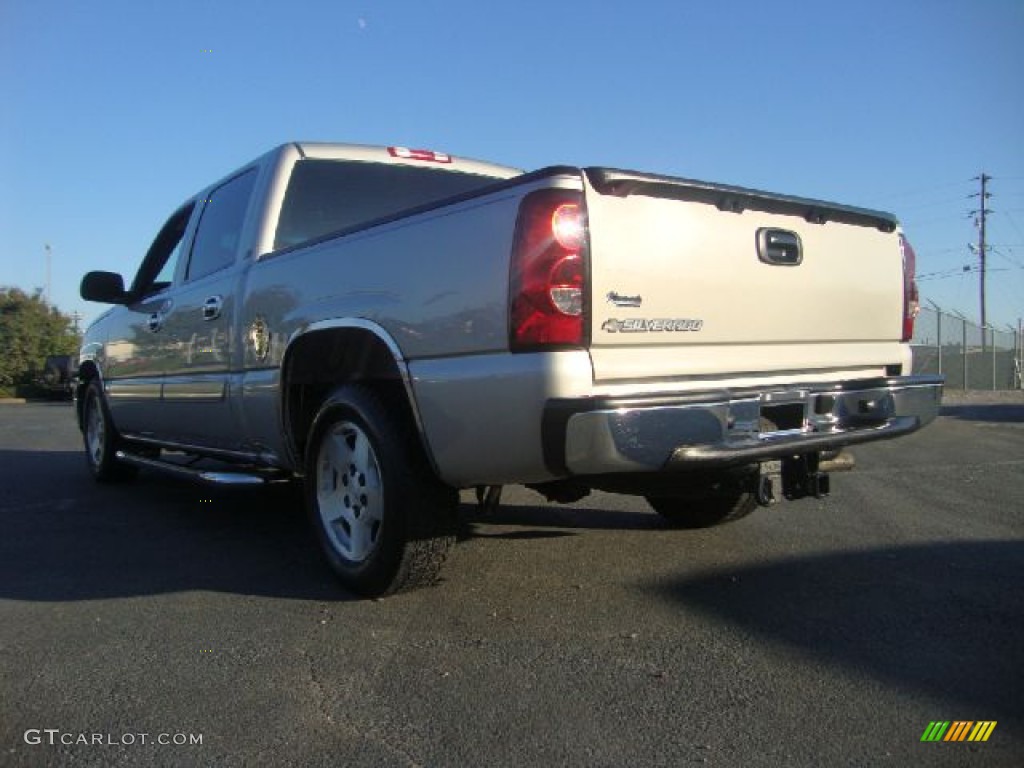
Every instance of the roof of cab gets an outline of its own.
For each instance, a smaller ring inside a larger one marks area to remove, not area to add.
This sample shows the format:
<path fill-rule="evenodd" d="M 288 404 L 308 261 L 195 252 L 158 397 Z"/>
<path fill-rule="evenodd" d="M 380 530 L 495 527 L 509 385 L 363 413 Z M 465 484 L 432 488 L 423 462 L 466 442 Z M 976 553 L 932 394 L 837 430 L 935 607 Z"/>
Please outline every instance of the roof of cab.
<path fill-rule="evenodd" d="M 521 175 L 525 172 L 520 169 L 437 152 L 427 153 L 447 159 L 440 162 L 412 157 L 396 156 L 391 150 L 408 153 L 406 148 L 355 144 L 316 142 L 295 142 L 291 144 L 305 157 L 325 159 L 348 160 L 394 164 L 426 166 L 441 169 L 505 179 Z"/>

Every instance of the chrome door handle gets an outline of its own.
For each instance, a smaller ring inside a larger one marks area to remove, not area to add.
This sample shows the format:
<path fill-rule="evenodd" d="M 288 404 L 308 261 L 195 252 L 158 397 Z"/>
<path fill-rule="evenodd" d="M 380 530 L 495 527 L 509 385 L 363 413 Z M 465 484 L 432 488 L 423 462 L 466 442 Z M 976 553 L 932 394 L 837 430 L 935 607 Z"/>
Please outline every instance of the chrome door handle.
<path fill-rule="evenodd" d="M 147 325 L 149 331 L 155 333 L 161 329 L 163 323 L 163 319 L 160 313 L 153 313 L 148 316 Z"/>
<path fill-rule="evenodd" d="M 217 319 L 221 313 L 223 305 L 223 297 L 219 295 L 207 297 L 204 302 L 202 310 L 203 318 L 206 321 Z"/>

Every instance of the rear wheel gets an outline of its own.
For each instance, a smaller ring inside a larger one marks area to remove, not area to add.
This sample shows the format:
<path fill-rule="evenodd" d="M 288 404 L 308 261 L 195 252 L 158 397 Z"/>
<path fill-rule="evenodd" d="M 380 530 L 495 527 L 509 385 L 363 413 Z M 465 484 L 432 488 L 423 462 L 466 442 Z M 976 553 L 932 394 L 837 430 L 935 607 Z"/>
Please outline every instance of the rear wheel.
<path fill-rule="evenodd" d="M 115 429 L 104 399 L 99 381 L 94 379 L 86 389 L 83 405 L 83 435 L 87 464 L 95 479 L 100 482 L 115 482 L 128 480 L 136 476 L 138 469 L 134 466 L 117 461 L 116 452 L 120 442 L 120 438 Z"/>
<path fill-rule="evenodd" d="M 457 493 L 436 479 L 423 454 L 418 436 L 412 429 L 399 403 L 386 402 L 375 392 L 363 386 L 344 386 L 335 391 L 321 407 L 313 426 L 307 448 L 305 485 L 306 503 L 312 525 L 326 559 L 344 583 L 355 592 L 369 596 L 396 592 L 435 582 L 443 562 L 455 540 Z"/>
<path fill-rule="evenodd" d="M 663 497 L 648 496 L 646 499 L 653 509 L 674 527 L 694 529 L 709 527 L 740 519 L 754 510 L 757 504 L 753 494 L 745 492 L 724 492 L 715 494 Z"/>

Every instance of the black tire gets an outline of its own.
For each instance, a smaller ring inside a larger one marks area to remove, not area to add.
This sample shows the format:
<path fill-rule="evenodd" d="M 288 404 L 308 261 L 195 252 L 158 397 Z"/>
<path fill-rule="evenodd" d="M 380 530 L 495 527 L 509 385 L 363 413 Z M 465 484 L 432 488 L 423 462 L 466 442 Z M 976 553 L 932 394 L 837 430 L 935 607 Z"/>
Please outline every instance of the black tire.
<path fill-rule="evenodd" d="M 82 409 L 82 431 L 87 465 L 95 480 L 102 483 L 121 482 L 133 479 L 138 474 L 138 468 L 116 460 L 116 452 L 122 442 L 117 432 L 103 396 L 102 388 L 98 380 L 94 379 L 88 385 L 85 391 Z"/>
<path fill-rule="evenodd" d="M 346 385 L 336 390 L 322 405 L 311 428 L 305 459 L 305 500 L 309 519 L 326 560 L 345 585 L 354 592 L 368 597 L 390 594 L 435 582 L 448 552 L 456 540 L 458 492 L 440 482 L 431 469 L 403 406 L 362 385 Z"/>
<path fill-rule="evenodd" d="M 756 508 L 757 504 L 753 494 L 744 492 L 724 492 L 716 494 L 696 495 L 681 497 L 646 497 L 649 504 L 668 523 L 673 527 L 692 529 L 704 528 L 735 521 L 749 514 Z"/>

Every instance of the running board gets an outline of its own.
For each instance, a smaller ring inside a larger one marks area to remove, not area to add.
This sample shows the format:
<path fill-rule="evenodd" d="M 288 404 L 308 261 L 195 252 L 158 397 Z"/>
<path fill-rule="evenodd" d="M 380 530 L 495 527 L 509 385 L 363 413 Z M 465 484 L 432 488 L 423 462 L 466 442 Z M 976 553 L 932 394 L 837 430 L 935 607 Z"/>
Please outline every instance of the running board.
<path fill-rule="evenodd" d="M 287 478 L 285 474 L 271 470 L 262 473 L 257 471 L 221 471 L 206 469 L 197 469 L 170 462 L 145 457 L 123 451 L 117 451 L 115 455 L 118 460 L 130 464 L 184 477 L 211 485 L 228 486 L 253 486 L 285 481 Z"/>

